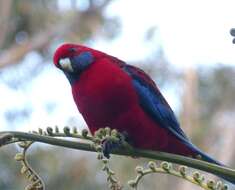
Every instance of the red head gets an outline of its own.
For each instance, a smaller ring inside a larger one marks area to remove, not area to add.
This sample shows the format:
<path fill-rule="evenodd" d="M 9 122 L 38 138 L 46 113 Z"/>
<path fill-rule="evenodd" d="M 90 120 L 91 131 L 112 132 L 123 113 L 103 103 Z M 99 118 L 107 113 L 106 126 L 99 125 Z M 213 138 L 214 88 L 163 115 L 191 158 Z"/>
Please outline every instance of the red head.
<path fill-rule="evenodd" d="M 81 45 L 71 44 L 63 44 L 58 48 L 54 54 L 54 56 L 53 60 L 56 67 L 60 68 L 66 75 L 70 81 L 71 83 L 71 77 L 77 76 L 78 75 L 90 65 L 94 63 L 97 59 L 103 55 L 105 54 L 101 52 Z"/>
<path fill-rule="evenodd" d="M 69 44 L 63 44 L 57 48 L 57 50 L 55 51 L 53 59 L 54 63 L 58 68 L 59 64 L 59 60 L 64 58 L 68 58 L 78 55 L 83 52 L 86 51 L 94 51 L 96 50 L 92 50 L 92 49 L 81 45 L 71 44 L 67 43 Z"/>

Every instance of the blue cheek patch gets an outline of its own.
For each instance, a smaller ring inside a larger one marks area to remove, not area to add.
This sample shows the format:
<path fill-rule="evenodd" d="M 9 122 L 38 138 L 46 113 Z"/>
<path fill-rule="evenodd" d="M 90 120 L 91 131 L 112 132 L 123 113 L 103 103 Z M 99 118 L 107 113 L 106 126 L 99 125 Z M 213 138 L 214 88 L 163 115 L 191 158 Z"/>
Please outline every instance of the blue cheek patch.
<path fill-rule="evenodd" d="M 71 85 L 72 85 L 78 80 L 79 80 L 80 75 L 82 71 L 86 69 L 94 60 L 94 59 L 93 55 L 89 52 L 84 52 L 80 54 L 80 55 L 72 57 L 70 59 L 72 66 L 72 67 L 75 72 L 64 72 Z"/>
<path fill-rule="evenodd" d="M 80 55 L 72 57 L 73 58 L 70 58 L 72 65 L 73 69 L 76 71 L 80 71 L 80 72 L 82 71 L 90 65 L 94 60 L 94 59 L 93 55 L 89 52 L 84 52 L 80 54 Z"/>

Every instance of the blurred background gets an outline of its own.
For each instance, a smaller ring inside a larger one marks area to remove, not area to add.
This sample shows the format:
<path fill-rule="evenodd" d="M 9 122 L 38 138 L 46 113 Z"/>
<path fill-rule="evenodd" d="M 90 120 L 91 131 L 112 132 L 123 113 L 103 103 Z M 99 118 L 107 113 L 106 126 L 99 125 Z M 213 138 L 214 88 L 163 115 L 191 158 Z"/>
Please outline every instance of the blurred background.
<path fill-rule="evenodd" d="M 108 53 L 141 68 L 151 75 L 158 85 L 179 119 L 182 127 L 195 144 L 218 160 L 235 169 L 235 150 L 233 146 L 235 134 L 235 49 L 228 31 L 235 25 L 234 0 L 203 1 L 183 0 L 174 1 L 166 0 L 133 1 L 115 0 L 41 0 L 34 1 L 26 0 L 0 0 L 0 131 L 11 130 L 28 131 L 57 125 L 62 129 L 65 125 L 76 126 L 80 129 L 87 128 L 73 102 L 68 81 L 60 71 L 53 66 L 52 61 L 53 52 L 62 42 L 70 42 L 84 44 Z M 30 150 L 30 161 L 45 181 L 47 189 L 69 190 L 82 189 L 108 189 L 106 178 L 94 153 L 90 153 L 37 144 Z M 12 159 L 18 150 L 14 144 L 0 149 L 0 189 L 7 189 L 21 190 L 26 186 L 26 180 L 20 174 L 20 165 Z M 148 177 L 141 182 L 140 189 L 201 189 L 174 177 L 156 174 Z M 134 168 L 138 164 L 144 164 L 147 160 L 113 156 L 111 162 L 112 166 L 120 180 L 124 183 L 129 179 L 135 178 Z"/>

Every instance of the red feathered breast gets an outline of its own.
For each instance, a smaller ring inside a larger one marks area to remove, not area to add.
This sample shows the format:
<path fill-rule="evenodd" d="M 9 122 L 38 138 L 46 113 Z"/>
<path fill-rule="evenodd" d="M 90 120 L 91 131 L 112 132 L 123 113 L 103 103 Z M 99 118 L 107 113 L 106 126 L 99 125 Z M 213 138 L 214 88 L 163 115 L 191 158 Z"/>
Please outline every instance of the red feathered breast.
<path fill-rule="evenodd" d="M 72 90 L 75 101 L 79 110 L 84 117 L 89 127 L 91 127 L 92 132 L 94 127 L 94 129 L 111 125 L 114 120 L 122 113 L 125 112 L 133 106 L 138 100 L 137 94 L 136 94 L 132 85 L 131 78 L 124 72 L 115 64 L 110 63 L 108 59 L 103 58 L 103 59 L 93 64 L 85 71 L 81 75 L 78 82 L 73 85 Z"/>

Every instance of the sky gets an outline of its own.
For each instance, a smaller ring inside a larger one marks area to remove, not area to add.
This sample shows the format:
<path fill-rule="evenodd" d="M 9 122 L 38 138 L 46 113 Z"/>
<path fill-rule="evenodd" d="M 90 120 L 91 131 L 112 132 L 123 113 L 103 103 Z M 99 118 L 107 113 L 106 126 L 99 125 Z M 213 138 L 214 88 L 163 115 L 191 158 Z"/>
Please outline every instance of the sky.
<path fill-rule="evenodd" d="M 235 26 L 235 14 L 234 10 L 235 4 L 235 0 L 179 0 L 175 1 L 171 0 L 127 0 L 115 0 L 105 13 L 110 16 L 117 16 L 121 18 L 122 28 L 122 32 L 120 36 L 111 43 L 100 42 L 96 42 L 95 47 L 102 49 L 126 60 L 130 60 L 142 58 L 149 54 L 154 47 L 156 43 L 160 42 L 168 59 L 172 64 L 183 67 L 191 66 L 197 64 L 212 64 L 216 63 L 235 64 L 235 55 L 234 57 L 235 46 L 231 43 L 232 39 L 229 33 L 230 29 Z M 151 27 L 157 27 L 158 31 L 157 35 L 159 35 L 157 39 L 153 39 L 153 43 L 144 44 L 145 30 Z"/>
<path fill-rule="evenodd" d="M 235 14 L 234 10 L 235 4 L 235 0 L 179 0 L 175 1 L 171 0 L 114 0 L 104 13 L 111 17 L 115 16 L 119 17 L 122 25 L 120 34 L 114 40 L 106 42 L 103 38 L 95 38 L 91 45 L 96 48 L 126 61 L 130 61 L 144 59 L 152 54 L 153 52 L 160 44 L 169 62 L 177 67 L 183 69 L 190 66 L 195 66 L 199 64 L 212 65 L 216 63 L 235 64 L 235 47 L 232 43 L 232 38 L 229 33 L 230 29 L 235 26 Z M 69 117 L 76 118 L 82 125 L 86 125 L 79 114 L 73 101 L 68 81 L 58 69 L 54 68 L 52 62 L 42 71 L 40 76 L 34 78 L 31 84 L 24 89 L 19 89 L 16 98 L 15 92 L 4 83 L 0 83 L 1 98 L 0 101 L 0 129 L 5 131 L 9 127 L 4 119 L 4 111 L 10 109 L 25 106 L 30 103 L 36 108 L 28 121 L 24 122 L 17 126 L 16 130 L 35 130 L 38 126 L 43 128 L 60 123 L 63 127 Z M 27 66 L 33 62 L 40 62 L 41 58 L 36 52 L 32 52 L 21 62 Z M 53 99 L 57 105 L 56 110 L 50 116 L 45 110 L 44 103 L 51 100 Z M 157 27 L 156 34 L 151 41 L 145 42 L 147 28 Z M 172 93 L 165 92 L 166 98 L 175 111 L 178 104 Z M 67 1 L 59 0 L 60 9 L 64 10 L 71 8 Z M 83 0 L 78 0 L 77 6 L 82 6 L 85 10 L 86 6 Z M 50 89 L 53 85 L 53 90 Z"/>

